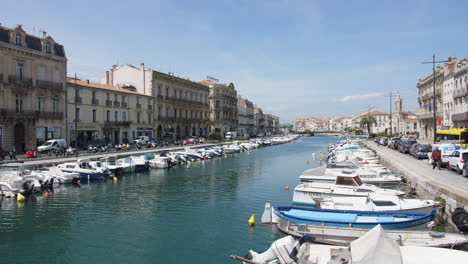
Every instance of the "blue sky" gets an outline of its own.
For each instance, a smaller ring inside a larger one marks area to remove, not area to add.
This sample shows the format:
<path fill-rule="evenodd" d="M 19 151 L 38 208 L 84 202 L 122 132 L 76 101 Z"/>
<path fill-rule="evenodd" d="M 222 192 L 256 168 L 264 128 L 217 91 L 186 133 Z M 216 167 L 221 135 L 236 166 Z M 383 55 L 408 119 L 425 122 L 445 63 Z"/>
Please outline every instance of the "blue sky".
<path fill-rule="evenodd" d="M 405 110 L 417 110 L 417 79 L 431 73 L 431 65 L 424 65 L 419 62 L 430 60 L 434 52 L 442 60 L 450 56 L 460 58 L 467 56 L 468 38 L 466 33 L 468 1 L 344 1 L 280 0 L 154 1 L 22 1 L 4 1 L 0 13 L 0 23 L 9 28 L 21 23 L 27 32 L 45 30 L 58 42 L 64 45 L 68 59 L 68 75 L 96 81 L 114 64 L 141 64 L 163 72 L 173 72 L 179 76 L 198 81 L 209 75 L 217 78 L 222 82 L 234 82 L 239 94 L 248 98 L 266 111 L 280 116 L 283 121 L 305 116 L 348 116 L 364 110 L 370 105 L 389 112 L 388 99 L 382 94 L 398 91 L 402 94 Z"/>

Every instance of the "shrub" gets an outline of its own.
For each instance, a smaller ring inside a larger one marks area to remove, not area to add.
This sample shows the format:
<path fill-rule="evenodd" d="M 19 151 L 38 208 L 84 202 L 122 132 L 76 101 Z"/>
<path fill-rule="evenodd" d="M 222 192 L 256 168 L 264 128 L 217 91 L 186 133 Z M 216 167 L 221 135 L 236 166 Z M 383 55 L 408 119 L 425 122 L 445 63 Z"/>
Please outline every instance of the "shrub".
<path fill-rule="evenodd" d="M 222 140 L 223 138 L 221 134 L 217 132 L 214 132 L 208 135 L 208 140 Z"/>

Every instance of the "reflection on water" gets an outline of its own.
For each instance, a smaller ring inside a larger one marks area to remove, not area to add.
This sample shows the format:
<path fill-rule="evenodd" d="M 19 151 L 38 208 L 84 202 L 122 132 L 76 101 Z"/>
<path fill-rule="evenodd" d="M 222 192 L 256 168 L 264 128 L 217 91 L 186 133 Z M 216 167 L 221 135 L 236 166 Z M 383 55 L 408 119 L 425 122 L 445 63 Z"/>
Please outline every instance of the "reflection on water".
<path fill-rule="evenodd" d="M 292 189 L 298 182 L 298 176 L 303 170 L 317 166 L 311 155 L 325 149 L 328 144 L 338 139 L 327 137 L 302 138 L 299 142 L 266 148 L 225 158 L 218 158 L 166 170 L 161 169 L 121 176 L 116 183 L 111 181 L 85 184 L 80 187 L 59 185 L 49 198 L 39 196 L 21 206 L 11 199 L 1 199 L 0 220 L 0 255 L 11 262 L 35 262 L 40 255 L 41 262 L 74 263 L 125 263 L 129 262 L 154 263 L 228 263 L 230 253 L 244 254 L 249 248 L 266 249 L 279 235 L 274 226 L 258 224 L 266 201 L 283 205 L 292 203 Z M 257 225 L 249 228 L 247 221 L 252 213 L 256 214 Z M 286 185 L 292 186 L 290 192 L 283 190 Z"/>

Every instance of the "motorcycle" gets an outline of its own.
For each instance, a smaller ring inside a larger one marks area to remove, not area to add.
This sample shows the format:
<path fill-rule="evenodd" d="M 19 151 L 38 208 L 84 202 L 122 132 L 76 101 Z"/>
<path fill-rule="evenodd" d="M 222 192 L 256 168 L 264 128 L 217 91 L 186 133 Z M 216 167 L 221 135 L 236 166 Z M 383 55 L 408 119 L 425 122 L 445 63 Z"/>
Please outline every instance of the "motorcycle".
<path fill-rule="evenodd" d="M 87 152 L 90 153 L 97 153 L 98 151 L 98 147 L 95 145 L 89 145 L 87 149 Z"/>
<path fill-rule="evenodd" d="M 67 156 L 71 155 L 75 155 L 76 153 L 76 149 L 71 147 L 71 146 L 66 149 L 66 154 Z"/>
<path fill-rule="evenodd" d="M 32 148 L 30 149 L 25 153 L 27 158 L 29 159 L 30 158 L 37 158 L 38 156 L 36 151 L 34 151 L 36 150 Z"/>
<path fill-rule="evenodd" d="M 100 152 L 108 152 L 109 151 L 109 147 L 106 145 L 101 145 L 99 148 Z"/>

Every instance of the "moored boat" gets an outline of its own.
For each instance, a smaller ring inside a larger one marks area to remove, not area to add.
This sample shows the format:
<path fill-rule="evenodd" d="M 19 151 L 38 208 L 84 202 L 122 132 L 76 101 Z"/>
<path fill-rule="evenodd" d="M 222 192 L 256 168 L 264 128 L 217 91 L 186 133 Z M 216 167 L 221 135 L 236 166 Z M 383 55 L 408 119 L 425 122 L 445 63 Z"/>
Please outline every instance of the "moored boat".
<path fill-rule="evenodd" d="M 276 226 L 282 233 L 296 237 L 300 237 L 308 235 L 315 237 L 314 242 L 333 245 L 347 246 L 353 241 L 367 233 L 368 229 L 329 226 L 317 225 L 306 225 L 290 223 L 280 223 Z M 414 246 L 437 247 L 443 247 L 450 248 L 462 246 L 468 243 L 468 237 L 454 233 L 446 233 L 422 230 L 384 230 L 387 235 L 401 246 Z"/>
<path fill-rule="evenodd" d="M 272 207 L 267 203 L 262 218 L 262 223 L 277 223 L 290 222 L 298 224 L 307 224 L 342 227 L 351 227 L 369 229 L 379 224 L 385 229 L 421 228 L 427 223 L 434 220 L 435 210 L 428 214 L 420 213 L 392 212 L 353 211 L 349 210 L 335 210 L 312 208 L 306 208 L 290 206 L 276 207 Z"/>

